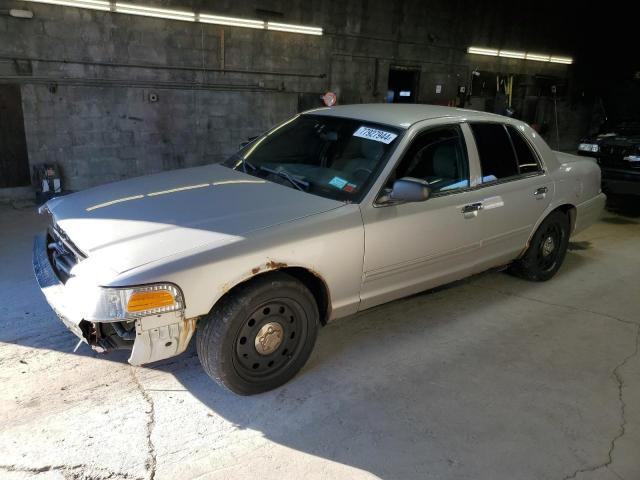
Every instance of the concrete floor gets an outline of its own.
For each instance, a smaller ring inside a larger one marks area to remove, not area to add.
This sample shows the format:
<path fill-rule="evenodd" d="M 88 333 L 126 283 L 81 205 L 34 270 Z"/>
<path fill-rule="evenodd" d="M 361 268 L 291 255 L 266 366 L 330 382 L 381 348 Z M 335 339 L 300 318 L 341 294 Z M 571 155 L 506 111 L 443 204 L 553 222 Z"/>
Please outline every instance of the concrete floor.
<path fill-rule="evenodd" d="M 84 346 L 73 354 L 74 340 L 47 306 L 32 277 L 30 262 L 31 236 L 43 226 L 32 210 L 3 207 L 0 211 L 0 478 L 12 480 L 20 478 L 293 479 L 537 479 L 640 479 L 640 356 L 638 350 L 640 299 L 640 217 L 606 214 L 603 221 L 574 239 L 565 264 L 553 281 L 540 284 L 525 282 L 501 273 L 488 273 L 440 290 L 395 302 L 324 327 L 308 365 L 292 382 L 273 392 L 249 398 L 238 397 L 214 385 L 202 371 L 193 348 L 180 357 L 145 368 L 130 367 L 123 352 L 99 357 Z"/>

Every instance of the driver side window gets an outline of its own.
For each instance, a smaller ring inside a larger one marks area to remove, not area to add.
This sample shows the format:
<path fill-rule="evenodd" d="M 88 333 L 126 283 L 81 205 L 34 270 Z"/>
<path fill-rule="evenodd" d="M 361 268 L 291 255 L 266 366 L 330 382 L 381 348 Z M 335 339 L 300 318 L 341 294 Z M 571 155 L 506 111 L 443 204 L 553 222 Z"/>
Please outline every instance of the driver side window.
<path fill-rule="evenodd" d="M 414 177 L 427 182 L 433 194 L 450 192 L 469 187 L 469 169 L 467 155 L 462 132 L 458 126 L 448 126 L 428 130 L 417 135 L 398 165 L 395 172 L 387 186 L 390 188 L 395 180 L 404 177 Z"/>

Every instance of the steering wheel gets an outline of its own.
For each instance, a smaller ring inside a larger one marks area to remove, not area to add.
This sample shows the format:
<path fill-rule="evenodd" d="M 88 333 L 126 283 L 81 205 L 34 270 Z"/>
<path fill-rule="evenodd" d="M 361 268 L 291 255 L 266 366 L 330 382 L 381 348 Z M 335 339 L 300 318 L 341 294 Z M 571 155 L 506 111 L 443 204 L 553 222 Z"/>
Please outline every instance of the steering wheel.
<path fill-rule="evenodd" d="M 358 167 L 351 173 L 355 176 L 358 176 L 358 172 L 362 171 L 363 172 L 368 175 L 370 175 L 373 173 L 372 170 L 364 167 Z"/>

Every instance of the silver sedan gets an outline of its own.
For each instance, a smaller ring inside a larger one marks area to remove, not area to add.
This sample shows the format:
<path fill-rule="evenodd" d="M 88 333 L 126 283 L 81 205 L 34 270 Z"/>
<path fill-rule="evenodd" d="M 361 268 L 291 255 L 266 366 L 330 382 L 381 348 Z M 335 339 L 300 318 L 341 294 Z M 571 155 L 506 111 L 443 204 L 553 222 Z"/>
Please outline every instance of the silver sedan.
<path fill-rule="evenodd" d="M 570 236 L 595 222 L 606 201 L 600 190 L 600 170 L 593 160 L 552 151 L 536 132 L 520 121 L 485 113 L 441 107 L 413 105 L 356 105 L 314 110 L 297 115 L 260 136 L 223 163 L 173 171 L 113 183 L 49 201 L 41 210 L 51 216 L 50 228 L 34 244 L 34 268 L 39 285 L 58 316 L 80 340 L 98 350 L 129 349 L 131 364 L 145 364 L 181 354 L 196 331 L 197 351 L 205 371 L 216 381 L 238 394 L 252 394 L 275 388 L 293 377 L 310 356 L 320 325 L 371 307 L 495 267 L 508 267 L 511 272 L 533 281 L 549 280 L 562 265 Z"/>

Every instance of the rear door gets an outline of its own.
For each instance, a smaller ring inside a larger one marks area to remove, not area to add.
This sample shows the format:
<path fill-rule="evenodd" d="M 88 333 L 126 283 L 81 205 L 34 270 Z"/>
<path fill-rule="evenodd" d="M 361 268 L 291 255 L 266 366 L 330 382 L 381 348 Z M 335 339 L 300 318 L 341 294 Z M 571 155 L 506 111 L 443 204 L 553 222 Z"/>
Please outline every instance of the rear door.
<path fill-rule="evenodd" d="M 536 150 L 519 129 L 511 125 L 491 122 L 470 122 L 480 164 L 481 174 L 476 190 L 480 195 L 481 210 L 478 215 L 482 218 L 483 238 L 476 269 L 478 271 L 514 260 L 523 250 L 537 222 L 550 203 L 553 193 L 553 183 L 545 170 Z"/>

